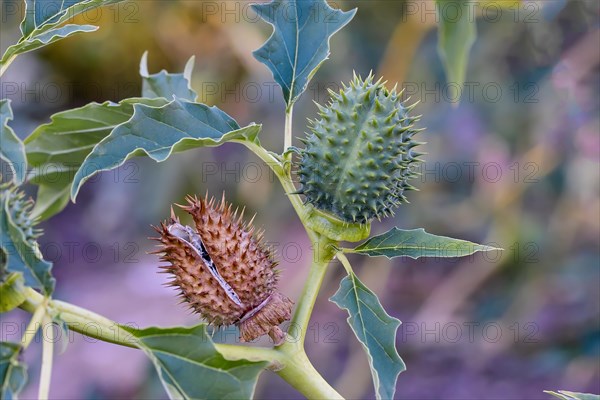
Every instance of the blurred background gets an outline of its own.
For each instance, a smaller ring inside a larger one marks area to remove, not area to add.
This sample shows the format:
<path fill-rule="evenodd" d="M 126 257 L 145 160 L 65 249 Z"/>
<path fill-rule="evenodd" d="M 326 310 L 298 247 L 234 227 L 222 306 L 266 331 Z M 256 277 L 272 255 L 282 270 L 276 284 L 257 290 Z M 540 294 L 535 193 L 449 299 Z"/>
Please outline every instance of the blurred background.
<path fill-rule="evenodd" d="M 549 399 L 542 389 L 600 393 L 600 116 L 600 4 L 595 0 L 526 1 L 501 9 L 481 0 L 478 4 L 478 37 L 472 49 L 460 106 L 452 106 L 452 83 L 447 82 L 437 50 L 436 16 L 433 1 L 330 1 L 343 10 L 359 7 L 355 19 L 332 39 L 332 56 L 320 69 L 295 109 L 294 135 L 304 136 L 307 118 L 316 116 L 315 102 L 327 102 L 327 90 L 351 79 L 353 69 L 364 76 L 372 70 L 392 86 L 397 82 L 418 106 L 427 156 L 409 203 L 400 207 L 395 217 L 372 225 L 375 234 L 393 227 L 414 228 L 502 247 L 505 251 L 449 260 L 351 259 L 361 280 L 379 295 L 386 312 L 403 320 L 397 339 L 397 349 L 409 368 L 398 378 L 397 399 Z M 153 249 L 151 226 L 168 217 L 170 205 L 190 193 L 225 195 L 229 201 L 257 214 L 255 225 L 263 227 L 281 262 L 281 291 L 296 300 L 307 273 L 310 251 L 308 240 L 276 180 L 259 160 L 239 145 L 228 144 L 214 149 L 199 149 L 174 156 L 160 165 L 140 157 L 85 184 L 76 204 L 42 224 L 41 250 L 54 265 L 57 287 L 55 297 L 90 309 L 119 322 L 136 326 L 194 324 L 198 321 L 177 298 L 165 275 L 158 274 L 158 257 L 146 254 Z M 22 139 L 56 112 L 95 101 L 117 100 L 140 95 L 139 60 L 148 49 L 150 72 L 181 72 L 189 56 L 196 55 L 193 85 L 201 102 L 219 106 L 241 123 L 263 122 L 262 143 L 278 153 L 283 147 L 284 102 L 268 70 L 250 55 L 272 32 L 243 1 L 170 1 L 144 0 L 107 7 L 80 18 L 102 27 L 98 32 L 69 39 L 17 59 L 1 80 L 1 95 L 12 100 L 15 130 Z M 167 397 L 143 353 L 70 334 L 56 359 L 50 394 L 55 399 L 133 398 L 158 399 Z M 328 301 L 345 273 L 339 264 L 331 264 L 308 331 L 307 351 L 317 369 L 348 399 L 374 398 L 367 358 L 345 321 L 347 314 Z M 18 39 L 22 2 L 2 0 L 1 51 Z M 266 371 L 259 380 L 255 398 L 276 399 L 302 397 L 276 375 Z M 29 315 L 19 310 L 3 315 L 2 340 L 18 340 Z M 36 398 L 41 346 L 39 339 L 24 356 L 30 364 L 30 382 L 22 398 Z M 235 329 L 223 329 L 215 334 L 216 341 L 233 342 L 238 337 Z"/>

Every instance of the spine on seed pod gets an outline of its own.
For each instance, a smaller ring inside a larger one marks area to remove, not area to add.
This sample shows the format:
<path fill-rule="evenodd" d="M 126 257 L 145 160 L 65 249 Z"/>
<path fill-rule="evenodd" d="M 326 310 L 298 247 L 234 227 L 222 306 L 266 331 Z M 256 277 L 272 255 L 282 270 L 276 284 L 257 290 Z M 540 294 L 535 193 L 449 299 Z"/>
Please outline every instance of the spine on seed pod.
<path fill-rule="evenodd" d="M 161 260 L 168 263 L 162 268 L 173 276 L 170 285 L 179 288 L 181 297 L 208 322 L 215 326 L 236 325 L 240 328 L 241 341 L 251 341 L 267 333 L 277 345 L 283 342 L 286 334 L 278 327 L 281 323 L 290 319 L 293 302 L 277 290 L 278 275 L 277 264 L 271 252 L 262 242 L 262 232 L 256 233 L 251 222 L 243 223 L 243 213 L 238 216 L 223 198 L 219 205 L 212 199 L 188 196 L 186 205 L 178 206 L 191 215 L 195 226 L 183 225 L 171 209 L 171 218 L 155 228 L 161 236 L 155 239 L 160 242 L 160 248 L 154 252 L 162 254 Z"/>

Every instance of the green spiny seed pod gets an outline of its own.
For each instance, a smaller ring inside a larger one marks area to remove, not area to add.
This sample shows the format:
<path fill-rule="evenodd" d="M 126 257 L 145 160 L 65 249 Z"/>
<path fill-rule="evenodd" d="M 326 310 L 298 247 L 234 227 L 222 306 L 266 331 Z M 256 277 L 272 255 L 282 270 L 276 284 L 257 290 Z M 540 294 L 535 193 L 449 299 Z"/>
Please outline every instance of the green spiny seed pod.
<path fill-rule="evenodd" d="M 271 252 L 262 243 L 262 233 L 255 234 L 251 223 L 245 224 L 224 200 L 217 206 L 214 200 L 187 197 L 188 205 L 180 207 L 191 215 L 194 221 L 194 227 L 182 225 L 172 211 L 170 221 L 163 222 L 158 228 L 160 247 L 155 253 L 162 253 L 161 260 L 170 263 L 162 268 L 173 274 L 174 280 L 169 284 L 180 289 L 183 300 L 189 303 L 192 309 L 213 325 L 218 326 L 235 324 L 239 327 L 242 341 L 250 341 L 268 333 L 277 345 L 286 337 L 279 325 L 291 317 L 292 301 L 277 291 L 278 272 Z"/>
<path fill-rule="evenodd" d="M 4 183 L 0 185 L 0 203 L 4 207 L 6 204 L 6 210 L 11 220 L 19 230 L 23 233 L 25 242 L 29 244 L 33 248 L 38 249 L 37 239 L 41 234 L 42 230 L 36 227 L 38 222 L 32 215 L 34 205 L 34 201 L 30 198 L 26 198 L 24 192 L 20 191 L 10 183 Z"/>
<path fill-rule="evenodd" d="M 21 191 L 11 183 L 9 182 L 0 184 L 0 205 L 6 213 L 5 218 L 9 218 L 12 223 L 19 232 L 23 234 L 23 245 L 28 246 L 35 254 L 39 259 L 43 259 L 38 246 L 37 239 L 42 233 L 41 229 L 35 227 L 38 222 L 32 215 L 34 204 L 32 198 L 26 198 L 24 192 Z M 4 253 L 4 249 L 0 248 L 0 281 L 8 274 L 6 262 L 9 255 Z M 9 233 L 2 231 L 2 236 Z M 3 226 L 2 230 L 9 227 Z"/>
<path fill-rule="evenodd" d="M 416 189 L 407 182 L 416 175 L 413 164 L 420 162 L 419 156 L 423 153 L 418 153 L 413 149 L 422 143 L 413 140 L 413 136 L 421 130 L 413 128 L 418 118 L 409 116 L 412 106 L 406 107 L 402 104 L 399 92 L 387 90 L 381 80 L 374 82 L 371 74 L 364 80 L 355 75 L 352 82 L 337 93 L 330 91 L 332 99 L 327 107 L 318 105 L 320 119 L 310 122 L 311 133 L 304 141 L 306 146 L 301 152 L 298 174 L 302 186 L 298 193 L 306 195 L 306 201 L 317 208 L 334 214 L 345 222 L 367 224 L 371 219 L 393 215 L 393 208 L 406 201 L 405 191 Z"/>

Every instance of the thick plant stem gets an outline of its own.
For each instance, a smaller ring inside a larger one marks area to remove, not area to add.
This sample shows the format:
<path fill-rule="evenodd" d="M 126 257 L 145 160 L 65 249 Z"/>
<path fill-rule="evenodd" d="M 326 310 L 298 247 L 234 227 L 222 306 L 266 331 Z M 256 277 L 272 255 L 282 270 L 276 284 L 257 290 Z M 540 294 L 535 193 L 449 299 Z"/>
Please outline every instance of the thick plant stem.
<path fill-rule="evenodd" d="M 328 241 L 321 238 L 315 242 L 315 256 L 323 254 L 322 258 L 315 260 L 312 264 L 295 312 L 288 330 L 288 340 L 276 349 L 288 357 L 288 362 L 285 362 L 285 367 L 277 372 L 283 379 L 309 399 L 344 399 L 341 395 L 326 381 L 310 362 L 306 355 L 304 348 L 304 343 L 307 329 L 316 299 L 330 260 L 329 252 L 326 245 Z M 328 250 L 325 255 L 322 250 Z"/>
<path fill-rule="evenodd" d="M 128 332 L 123 329 L 115 322 L 98 314 L 72 304 L 56 300 L 50 300 L 48 303 L 48 311 L 54 313 L 69 326 L 70 329 L 86 336 L 104 341 L 129 347 L 136 347 L 136 338 Z M 19 307 L 30 312 L 38 307 L 40 303 L 45 300 L 43 296 L 31 288 L 26 288 L 25 291 L 28 300 Z"/>
<path fill-rule="evenodd" d="M 334 389 L 328 383 L 312 365 L 303 350 L 294 353 L 289 361 L 282 370 L 276 372 L 293 387 L 309 399 L 343 399 L 343 397 Z"/>
<path fill-rule="evenodd" d="M 302 347 L 281 347 L 273 349 L 223 344 L 215 344 L 216 350 L 228 360 L 237 360 L 244 359 L 252 361 L 268 361 L 271 369 L 275 370 L 280 376 L 309 399 L 341 399 L 341 395 L 334 390 L 315 369 L 308 359 Z M 91 311 L 58 300 L 50 300 L 47 305 L 49 310 L 56 313 L 72 330 L 92 338 L 128 347 L 137 348 L 137 339 L 115 322 Z M 30 288 L 25 288 L 28 300 L 19 307 L 30 312 L 36 312 L 46 299 L 39 293 Z M 317 297 L 311 292 L 306 296 Z M 48 345 L 52 345 L 51 341 Z"/>
<path fill-rule="evenodd" d="M 301 295 L 297 302 L 297 306 L 288 331 L 288 338 L 282 345 L 275 348 L 278 353 L 285 355 L 284 368 L 277 371 L 280 376 L 305 396 L 310 399 L 338 399 L 343 398 L 316 370 L 307 358 L 304 348 L 306 333 L 312 312 L 315 303 L 329 263 L 333 258 L 335 254 L 334 250 L 336 242 L 314 231 L 306 226 L 306 221 L 308 217 L 308 210 L 303 204 L 299 196 L 295 194 L 296 188 L 290 176 L 290 172 L 286 165 L 290 160 L 285 153 L 280 159 L 260 146 L 246 141 L 241 143 L 251 150 L 269 166 L 278 178 L 291 203 L 305 228 L 313 247 L 313 260 Z M 291 144 L 291 113 L 286 115 L 286 137 L 289 128 Z"/>
<path fill-rule="evenodd" d="M 138 348 L 137 338 L 121 327 L 118 323 L 91 311 L 68 303 L 51 299 L 48 303 L 48 309 L 55 313 L 68 325 L 71 330 L 92 338 L 119 345 L 132 348 Z M 247 359 L 253 361 L 281 362 L 283 357 L 273 349 L 243 346 L 219 344 L 215 343 L 216 349 L 227 359 L 232 360 Z M 19 307 L 30 312 L 37 312 L 39 304 L 45 300 L 41 294 L 30 288 L 24 288 L 28 300 Z"/>
<path fill-rule="evenodd" d="M 295 347 L 303 347 L 307 329 L 312 311 L 330 260 L 329 258 L 322 260 L 316 260 L 312 264 L 301 295 L 298 301 L 296 310 L 293 316 L 288 333 L 290 337 L 286 343 L 282 347 L 286 346 Z"/>
<path fill-rule="evenodd" d="M 55 338 L 53 328 L 49 330 L 42 329 L 43 339 L 42 361 L 38 397 L 41 400 L 45 400 L 49 399 L 49 395 L 53 358 L 54 344 Z M 52 324 L 52 318 L 46 313 L 43 321 L 45 326 L 48 326 Z M 48 337 L 46 337 L 46 332 L 48 332 Z"/>

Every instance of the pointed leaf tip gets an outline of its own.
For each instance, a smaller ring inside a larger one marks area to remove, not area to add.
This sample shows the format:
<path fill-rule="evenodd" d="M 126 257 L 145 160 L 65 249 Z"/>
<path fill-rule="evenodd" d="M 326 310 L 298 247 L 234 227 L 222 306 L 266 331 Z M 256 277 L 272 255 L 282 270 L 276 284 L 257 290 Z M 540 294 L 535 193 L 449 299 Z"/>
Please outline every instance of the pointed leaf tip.
<path fill-rule="evenodd" d="M 406 368 L 395 347 L 397 329 L 402 324 L 399 320 L 388 315 L 383 308 L 376 294 L 366 287 L 352 272 L 341 281 L 339 290 L 329 299 L 349 314 L 347 321 L 366 352 L 368 357 L 377 399 L 393 399 L 398 377 Z"/>
<path fill-rule="evenodd" d="M 405 256 L 415 259 L 422 257 L 439 257 L 443 258 L 468 256 L 476 252 L 501 251 L 504 249 L 486 245 L 482 245 L 459 239 L 456 239 L 443 236 L 439 236 L 428 233 L 422 228 L 410 230 L 404 230 L 394 227 L 386 233 L 372 237 L 354 249 L 345 249 L 345 251 L 371 256 L 383 256 L 390 258 Z"/>
<path fill-rule="evenodd" d="M 174 97 L 191 101 L 196 101 L 197 97 L 197 93 L 191 88 L 191 79 L 195 58 L 193 55 L 186 63 L 183 73 L 170 73 L 164 70 L 154 74 L 149 74 L 147 62 L 148 62 L 148 50 L 142 56 L 140 63 L 140 74 L 142 78 L 142 97 L 149 98 L 164 98 L 170 101 Z"/>
<path fill-rule="evenodd" d="M 450 88 L 452 93 L 450 98 L 454 107 L 457 107 L 460 100 L 460 91 L 465 81 L 465 77 L 468 63 L 469 53 L 477 37 L 475 17 L 469 11 L 469 0 L 436 0 L 436 6 L 439 15 L 438 38 L 438 52 L 443 63 L 448 82 L 453 84 Z"/>
<path fill-rule="evenodd" d="M 329 39 L 355 16 L 356 10 L 344 11 L 334 9 L 329 6 L 325 0 L 274 0 L 264 4 L 253 4 L 252 8 L 263 20 L 272 25 L 274 29 L 271 35 L 261 48 L 253 52 L 254 57 L 269 68 L 273 74 L 275 80 L 282 88 L 288 110 L 305 90 L 309 82 L 320 66 L 328 57 L 330 53 Z"/>

